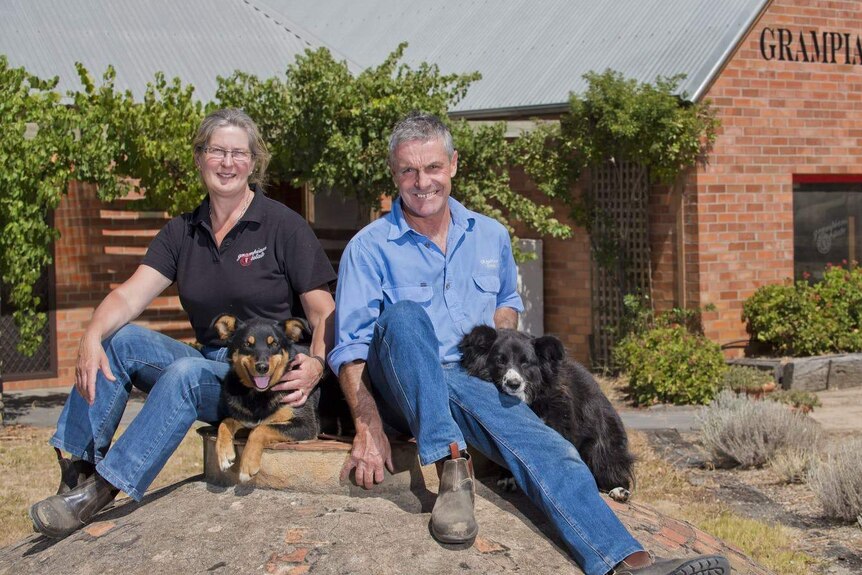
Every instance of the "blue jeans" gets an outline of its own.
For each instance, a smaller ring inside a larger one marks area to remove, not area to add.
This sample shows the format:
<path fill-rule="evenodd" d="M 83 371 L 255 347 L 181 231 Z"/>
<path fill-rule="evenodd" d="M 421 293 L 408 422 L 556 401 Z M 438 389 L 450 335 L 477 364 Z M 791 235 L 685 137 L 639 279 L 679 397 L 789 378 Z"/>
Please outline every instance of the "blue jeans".
<path fill-rule="evenodd" d="M 572 444 L 542 422 L 528 406 L 516 398 L 499 392 L 493 384 L 470 376 L 457 364 L 440 364 L 437 340 L 431 321 L 419 303 L 405 301 L 389 306 L 378 318 L 367 362 L 370 377 L 386 424 L 416 437 L 421 464 L 427 465 L 448 455 L 450 442 L 457 442 L 461 450 L 468 444 L 512 472 L 518 485 L 535 504 L 546 513 L 587 575 L 608 573 L 623 559 L 642 548 L 601 498 L 591 473 Z"/>
<path fill-rule="evenodd" d="M 100 371 L 97 376 L 95 401 L 91 407 L 75 389 L 69 395 L 50 443 L 61 450 L 95 463 L 98 473 L 113 485 L 139 501 L 196 420 L 212 423 L 220 421 L 224 414 L 220 407 L 221 382 L 229 370 L 225 348 L 205 348 L 201 351 L 167 336 L 129 323 L 104 341 L 103 345 L 116 381 L 108 381 Z M 149 394 L 141 410 L 115 444 L 111 445 L 133 386 Z"/>

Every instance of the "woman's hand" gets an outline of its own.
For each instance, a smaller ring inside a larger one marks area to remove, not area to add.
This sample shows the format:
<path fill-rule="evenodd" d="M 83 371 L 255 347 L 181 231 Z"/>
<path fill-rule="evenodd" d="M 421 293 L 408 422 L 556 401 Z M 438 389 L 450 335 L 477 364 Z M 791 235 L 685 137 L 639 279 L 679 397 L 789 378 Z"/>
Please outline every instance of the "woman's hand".
<path fill-rule="evenodd" d="M 324 365 L 314 357 L 299 353 L 290 364 L 291 369 L 287 371 L 278 384 L 272 387 L 272 391 L 291 391 L 281 401 L 293 407 L 300 407 L 306 403 L 308 396 L 324 375 Z"/>
<path fill-rule="evenodd" d="M 110 382 L 117 381 L 111 370 L 107 356 L 98 338 L 89 337 L 85 334 L 80 341 L 76 366 L 75 387 L 79 394 L 86 400 L 89 405 L 93 405 L 96 394 L 96 380 L 99 369 Z"/>

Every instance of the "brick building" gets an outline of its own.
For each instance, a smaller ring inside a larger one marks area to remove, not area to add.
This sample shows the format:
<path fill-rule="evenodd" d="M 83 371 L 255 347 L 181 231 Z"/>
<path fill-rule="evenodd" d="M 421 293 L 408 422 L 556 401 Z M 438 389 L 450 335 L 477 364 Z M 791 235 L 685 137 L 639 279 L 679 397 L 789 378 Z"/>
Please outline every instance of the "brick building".
<path fill-rule="evenodd" d="M 513 130 L 533 116 L 553 117 L 565 110 L 568 93 L 584 88 L 582 73 L 612 68 L 640 81 L 653 81 L 657 75 L 688 74 L 681 87 L 694 102 L 710 99 L 722 124 L 707 166 L 691 170 L 676 186 L 652 190 L 649 200 L 649 247 L 654 301 L 659 308 L 715 305 L 705 316 L 706 336 L 726 346 L 732 356 L 747 337 L 740 316 L 743 301 L 760 286 L 821 269 L 826 263 L 857 259 L 858 219 L 862 212 L 862 4 L 851 0 L 763 0 L 603 2 L 577 1 L 440 3 L 382 0 L 368 4 L 345 1 L 314 3 L 284 0 L 220 1 L 236 21 L 252 17 L 257 43 L 273 35 L 268 51 L 281 50 L 272 71 L 248 70 L 261 75 L 280 74 L 295 48 L 278 45 L 287 32 L 306 41 L 301 47 L 327 46 L 356 69 L 379 63 L 402 39 L 411 43 L 404 57 L 408 63 L 435 62 L 443 72 L 481 71 L 484 75 L 452 113 L 474 121 L 507 120 Z M 93 308 L 110 288 L 128 276 L 166 215 L 129 212 L 100 204 L 87 186 L 75 186 L 53 217 L 62 235 L 56 246 L 56 265 L 48 279 L 55 335 L 42 370 L 5 377 L 7 389 L 70 384 L 77 341 Z M 595 280 L 587 236 L 579 229 L 572 240 L 543 239 L 544 331 L 560 335 L 578 358 L 587 361 L 595 335 Z M 64 66 L 84 57 L 75 53 L 32 55 L 33 29 L 7 33 L 9 24 L 0 24 L 0 50 L 15 64 L 42 75 L 61 74 L 62 85 Z M 159 298 L 141 320 L 180 337 L 190 335 L 173 294 Z M 22 2 L 13 12 L 41 11 L 31 22 L 49 21 L 65 27 L 101 25 L 97 13 L 62 23 L 64 4 L 34 7 Z M 103 59 L 84 63 L 96 71 L 113 62 L 118 71 L 118 87 L 143 88 L 123 75 L 122 47 L 107 45 Z M 335 250 L 350 234 L 317 218 L 326 247 Z M 166 60 L 136 70 L 145 83 L 158 68 L 201 86 Z M 536 193 L 522 173 L 512 173 L 512 187 L 526 194 Z M 148 29 L 145 16 L 132 14 L 133 23 L 144 38 Z M 184 48 L 164 57 L 183 52 L 209 66 L 205 53 Z M 121 17 L 112 14 L 111 26 L 123 25 Z M 194 3 L 184 4 L 173 11 L 194 10 Z M 180 26 L 184 16 L 173 13 L 171 21 Z M 219 44 L 233 41 L 229 34 L 220 36 Z M 4 335 L 4 355 L 11 344 Z"/>

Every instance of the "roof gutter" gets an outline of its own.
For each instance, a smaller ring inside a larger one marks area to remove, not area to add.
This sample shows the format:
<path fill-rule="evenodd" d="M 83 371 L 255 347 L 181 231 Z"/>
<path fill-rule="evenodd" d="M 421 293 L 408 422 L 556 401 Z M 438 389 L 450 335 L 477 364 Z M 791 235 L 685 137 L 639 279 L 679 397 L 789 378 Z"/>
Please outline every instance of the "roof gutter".
<path fill-rule="evenodd" d="M 559 115 L 569 110 L 568 100 L 564 103 L 559 103 L 530 106 L 519 106 L 500 108 L 473 110 L 454 110 L 449 112 L 449 116 L 454 119 L 476 120 L 483 119 L 496 119 L 500 120 L 513 119 L 523 119 L 524 117 L 554 115 Z"/>

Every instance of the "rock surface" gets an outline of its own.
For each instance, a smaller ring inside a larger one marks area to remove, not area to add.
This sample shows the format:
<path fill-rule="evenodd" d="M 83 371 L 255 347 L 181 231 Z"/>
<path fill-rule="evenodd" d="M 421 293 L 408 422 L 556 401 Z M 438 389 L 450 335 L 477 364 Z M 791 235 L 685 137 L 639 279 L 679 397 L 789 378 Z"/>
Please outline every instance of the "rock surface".
<path fill-rule="evenodd" d="M 98 516 L 95 523 L 59 542 L 34 535 L 0 551 L 0 575 L 19 575 L 53 573 L 76 574 L 196 573 L 231 574 L 261 573 L 295 575 L 306 573 L 335 574 L 428 574 L 581 573 L 539 512 L 520 494 L 501 495 L 481 483 L 478 488 L 476 510 L 481 532 L 473 545 L 461 550 L 439 545 L 431 537 L 427 528 L 434 496 L 430 491 L 409 494 L 410 504 L 404 505 L 397 497 L 353 496 L 337 494 L 315 494 L 244 487 L 215 487 L 197 478 L 153 492 L 139 505 L 126 498 Z M 658 555 L 671 556 L 720 552 L 728 555 L 738 575 L 770 573 L 735 550 L 684 522 L 664 517 L 642 503 L 619 504 L 607 501 L 635 536 Z M 418 511 L 410 509 L 417 496 L 424 507 Z"/>

